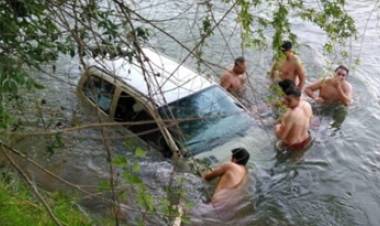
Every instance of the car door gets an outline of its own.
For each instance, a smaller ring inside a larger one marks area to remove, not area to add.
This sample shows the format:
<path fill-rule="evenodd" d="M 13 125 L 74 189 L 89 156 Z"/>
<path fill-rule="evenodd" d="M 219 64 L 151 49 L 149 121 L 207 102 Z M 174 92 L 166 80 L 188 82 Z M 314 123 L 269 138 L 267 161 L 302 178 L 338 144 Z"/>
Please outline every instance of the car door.
<path fill-rule="evenodd" d="M 128 90 L 123 89 L 118 92 L 120 94 L 116 98 L 117 100 L 113 117 L 115 121 L 121 122 L 125 122 L 127 128 L 149 144 L 160 151 L 166 156 L 169 157 L 171 153 L 156 122 L 149 112 L 147 110 L 144 105 L 139 99 L 128 93 Z"/>
<path fill-rule="evenodd" d="M 104 114 L 108 115 L 111 113 L 112 103 L 113 98 L 115 90 L 115 85 L 114 85 L 108 81 L 94 74 L 89 74 L 84 82 L 82 90 L 83 94 L 88 98 L 90 102 L 101 110 Z"/>

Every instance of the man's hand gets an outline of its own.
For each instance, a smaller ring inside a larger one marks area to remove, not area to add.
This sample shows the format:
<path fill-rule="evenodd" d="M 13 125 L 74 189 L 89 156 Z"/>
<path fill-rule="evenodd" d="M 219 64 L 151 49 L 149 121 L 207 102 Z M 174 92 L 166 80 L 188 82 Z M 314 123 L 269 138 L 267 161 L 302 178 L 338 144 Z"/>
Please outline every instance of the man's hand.
<path fill-rule="evenodd" d="M 320 97 L 315 97 L 317 98 L 312 98 L 318 103 L 322 104 L 326 101 L 324 99 Z"/>
<path fill-rule="evenodd" d="M 275 125 L 275 135 L 280 138 L 281 126 L 282 128 L 281 122 L 279 122 L 279 123 Z"/>
<path fill-rule="evenodd" d="M 281 122 L 279 122 L 279 123 L 275 125 L 275 129 L 276 133 L 280 131 L 281 127 Z"/>
<path fill-rule="evenodd" d="M 340 88 L 338 87 L 342 88 L 344 80 L 343 82 L 343 79 L 338 79 L 340 78 L 336 79 L 335 78 L 334 85 L 336 88 Z"/>
<path fill-rule="evenodd" d="M 202 170 L 204 171 L 200 172 L 202 178 L 206 180 L 205 176 L 206 178 L 206 174 L 207 175 L 213 170 L 210 169 L 206 169 L 208 170 Z"/>

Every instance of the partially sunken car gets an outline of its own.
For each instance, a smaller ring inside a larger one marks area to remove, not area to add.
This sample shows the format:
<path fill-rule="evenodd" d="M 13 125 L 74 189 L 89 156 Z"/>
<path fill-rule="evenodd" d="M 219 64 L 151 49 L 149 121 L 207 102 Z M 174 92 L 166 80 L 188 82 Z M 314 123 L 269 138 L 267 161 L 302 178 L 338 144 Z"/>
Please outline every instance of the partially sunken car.
<path fill-rule="evenodd" d="M 212 80 L 196 73 L 184 66 L 177 63 L 171 59 L 151 49 L 143 48 L 140 60 L 129 61 L 123 58 L 108 60 L 93 60 L 83 72 L 79 84 L 79 92 L 103 114 L 119 122 L 132 122 L 132 124 L 125 123 L 129 130 L 136 134 L 145 141 L 166 155 L 205 157 L 218 161 L 230 155 L 229 150 L 223 150 L 244 145 L 239 138 L 250 136 L 262 136 L 262 130 L 258 128 L 255 121 L 249 114 L 247 110 L 240 102 Z M 236 142 L 231 142 L 233 138 L 238 139 Z M 253 133 L 251 128 L 256 128 Z"/>

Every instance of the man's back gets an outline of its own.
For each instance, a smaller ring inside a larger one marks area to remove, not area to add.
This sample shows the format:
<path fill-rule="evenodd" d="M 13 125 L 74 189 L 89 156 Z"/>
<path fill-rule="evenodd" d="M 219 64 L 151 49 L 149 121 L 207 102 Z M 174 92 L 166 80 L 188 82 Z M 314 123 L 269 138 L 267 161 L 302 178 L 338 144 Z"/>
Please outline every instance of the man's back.
<path fill-rule="evenodd" d="M 245 166 L 241 165 L 231 162 L 227 163 L 222 167 L 226 167 L 225 173 L 222 175 L 215 190 L 215 194 L 222 190 L 227 189 L 232 189 L 236 187 L 242 182 L 245 177 L 247 173 Z"/>
<path fill-rule="evenodd" d="M 285 143 L 290 145 L 302 142 L 308 138 L 309 136 L 308 131 L 310 127 L 310 123 L 312 115 L 312 110 L 310 104 L 307 102 L 302 100 L 299 104 L 300 105 L 293 109 L 289 109 L 284 118 L 284 123 L 288 123 L 292 125 L 291 129 L 289 132 L 288 136 L 283 140 Z"/>

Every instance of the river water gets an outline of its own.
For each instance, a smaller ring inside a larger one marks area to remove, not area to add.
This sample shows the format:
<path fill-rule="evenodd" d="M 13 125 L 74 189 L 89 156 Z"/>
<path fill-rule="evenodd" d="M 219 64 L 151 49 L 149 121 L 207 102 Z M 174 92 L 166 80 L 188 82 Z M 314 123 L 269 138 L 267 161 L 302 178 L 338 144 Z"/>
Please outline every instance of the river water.
<path fill-rule="evenodd" d="M 379 5 L 373 1 L 349 1 L 346 9 L 350 15 L 354 17 L 358 32 L 358 38 L 348 40 L 347 47 L 349 54 L 347 58 L 323 54 L 323 45 L 327 40 L 327 36 L 316 26 L 295 18 L 290 20 L 293 30 L 297 36 L 299 45 L 295 49 L 304 63 L 308 82 L 314 81 L 339 63 L 343 63 L 349 66 L 351 70 L 348 80 L 353 85 L 354 95 L 354 104 L 348 110 L 347 114 L 340 109 L 317 110 L 313 131 L 315 142 L 309 150 L 301 155 L 288 158 L 277 157 L 274 148 L 258 150 L 251 146 L 251 158 L 249 165 L 252 175 L 255 179 L 253 186 L 257 189 L 252 196 L 256 211 L 234 220 L 231 224 L 240 225 L 372 225 L 379 225 L 380 219 L 380 176 L 380 146 L 377 142 L 380 132 L 380 59 L 378 55 L 380 48 Z M 265 100 L 267 84 L 266 72 L 271 64 L 272 52 L 270 48 L 262 50 L 241 49 L 239 30 L 236 24 L 234 15 L 226 17 L 225 21 L 221 23 L 220 30 L 215 30 L 213 36 L 207 40 L 203 50 L 205 59 L 220 65 L 230 65 L 234 57 L 244 55 L 248 61 L 250 86 L 248 99 L 258 106 Z M 205 13 L 205 7 L 193 1 L 149 1 L 140 11 L 151 19 L 168 19 L 168 22 L 157 23 L 182 42 L 191 47 L 199 34 L 199 24 Z M 158 47 L 168 54 L 182 59 L 187 53 L 163 34 L 158 34 L 152 45 Z M 227 9 L 214 1 L 214 13 L 217 21 Z M 265 16 L 265 10 L 252 9 L 253 13 Z M 360 65 L 354 65 L 355 58 L 360 58 Z M 273 142 L 273 134 L 268 136 L 268 142 Z M 271 134 L 271 126 L 264 126 L 269 132 Z"/>
<path fill-rule="evenodd" d="M 274 138 L 269 118 L 261 109 L 268 93 L 266 72 L 270 66 L 272 55 L 271 48 L 261 50 L 241 49 L 239 30 L 233 14 L 228 16 L 211 38 L 207 39 L 204 49 L 203 58 L 222 66 L 230 65 L 234 57 L 244 55 L 249 63 L 249 80 L 248 99 L 252 105 L 257 107 L 263 128 L 268 131 L 266 145 L 250 148 L 251 158 L 248 165 L 252 181 L 252 191 L 248 201 L 253 207 L 233 210 L 242 213 L 229 222 L 207 223 L 211 225 L 277 225 L 281 226 L 290 225 L 364 225 L 379 225 L 380 219 L 380 144 L 376 144 L 380 136 L 380 58 L 377 54 L 380 50 L 380 29 L 378 25 L 379 9 L 374 10 L 375 2 L 369 1 L 352 1 L 348 3 L 347 10 L 354 18 L 358 29 L 358 40 L 349 40 L 349 56 L 345 58 L 323 55 L 323 45 L 327 40 L 326 35 L 315 26 L 297 19 L 291 19 L 292 28 L 298 37 L 299 45 L 294 48 L 304 62 L 308 82 L 315 80 L 332 67 L 330 63 L 344 62 L 352 69 L 348 78 L 354 89 L 354 104 L 348 110 L 348 114 L 338 109 L 317 110 L 313 125 L 314 143 L 308 151 L 297 156 L 286 157 L 278 156 L 273 146 Z M 17 147 L 22 150 L 28 150 L 30 155 L 54 172 L 67 179 L 95 192 L 101 178 L 107 178 L 108 172 L 106 157 L 99 130 L 87 130 L 64 137 L 65 147 L 52 148 L 49 153 L 41 152 L 37 139 L 17 141 Z M 51 78 L 42 77 L 44 81 L 49 81 L 47 87 L 39 97 L 40 101 L 29 104 L 41 106 L 45 121 L 40 119 L 32 121 L 42 127 L 66 127 L 99 120 L 89 107 L 75 95 L 75 87 Z M 139 3 L 136 7 L 141 14 L 151 19 L 162 20 L 156 23 L 183 43 L 191 48 L 199 37 L 198 29 L 205 10 L 204 5 L 196 1 L 159 1 L 152 0 Z M 156 197 L 163 196 L 172 170 L 172 165 L 160 156 L 152 151 L 142 163 L 142 176 Z M 154 47 L 180 61 L 188 53 L 163 33 L 153 32 L 150 43 Z M 68 83 L 76 84 L 80 73 L 76 59 L 63 57 L 57 66 L 56 75 Z M 198 177 L 189 173 L 177 173 L 188 180 L 185 188 L 191 199 L 196 202 L 202 199 L 204 184 Z M 66 187 L 51 178 L 39 175 L 38 171 L 33 171 L 33 178 L 48 189 L 54 190 L 58 188 L 67 191 Z M 111 141 L 113 151 L 125 154 L 122 134 L 109 128 L 110 137 L 122 137 Z M 95 213 L 104 214 L 104 204 L 84 197 L 82 204 Z M 215 17 L 218 21 L 226 10 L 226 6 L 215 3 L 214 8 Z M 153 216 L 146 224 L 150 225 L 164 225 L 168 222 Z M 220 68 L 214 67 L 212 71 L 205 67 L 200 67 L 209 74 L 215 75 L 221 72 Z M 186 63 L 196 69 L 196 62 L 189 59 Z M 361 64 L 350 67 L 359 56 Z M 261 14 L 262 10 L 252 8 L 253 13 Z M 29 112 L 23 112 L 27 121 Z M 50 137 L 40 142 L 45 144 Z M 27 163 L 25 168 L 31 167 Z"/>

